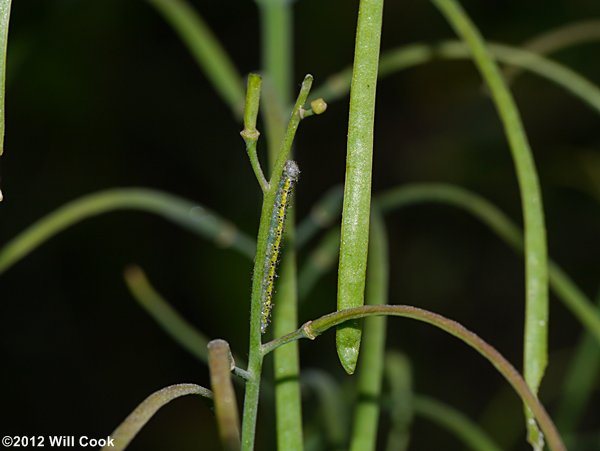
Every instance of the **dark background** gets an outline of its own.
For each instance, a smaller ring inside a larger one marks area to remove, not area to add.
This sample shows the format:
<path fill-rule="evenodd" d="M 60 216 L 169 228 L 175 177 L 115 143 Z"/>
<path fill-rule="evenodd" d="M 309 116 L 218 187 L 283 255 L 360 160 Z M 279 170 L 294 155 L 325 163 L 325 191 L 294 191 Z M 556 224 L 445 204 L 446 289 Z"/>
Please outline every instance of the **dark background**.
<path fill-rule="evenodd" d="M 253 237 L 256 233 L 261 199 L 239 135 L 241 126 L 213 90 L 175 34 L 146 2 L 129 0 L 20 0 L 13 3 L 8 60 L 6 154 L 1 158 L 4 201 L 0 206 L 0 245 L 45 214 L 79 196 L 109 187 L 150 186 L 192 199 L 225 216 Z M 181 313 L 210 337 L 227 339 L 236 353 L 245 355 L 247 344 L 251 262 L 147 213 L 115 212 L 86 221 L 51 239 L 0 276 L 1 433 L 106 436 L 148 393 L 179 381 L 209 385 L 207 369 L 167 337 L 131 298 L 122 280 L 123 267 L 132 262 L 142 265 L 157 288 Z M 439 61 L 387 77 L 378 87 L 373 192 L 416 181 L 452 182 L 484 195 L 520 223 L 520 204 L 511 156 L 497 116 L 471 61 Z M 449 207 L 425 205 L 401 210 L 388 217 L 391 260 L 390 302 L 418 305 L 456 319 L 485 338 L 520 368 L 523 314 L 523 260 L 473 218 Z M 600 142 L 598 114 L 547 80 L 526 73 L 513 88 L 533 148 L 544 195 L 550 252 L 590 297 L 598 291 Z M 389 322 L 388 347 L 405 352 L 413 360 L 415 391 L 437 397 L 478 420 L 487 415 L 491 401 L 506 402 L 484 426 L 500 444 L 521 422 L 521 406 L 489 364 L 453 338 L 420 323 L 395 318 Z M 295 83 L 309 71 L 319 81 L 351 63 L 358 1 L 304 0 L 295 3 Z M 302 172 L 294 208 L 301 219 L 325 190 L 343 181 L 348 99 L 331 104 L 326 114 L 302 123 L 295 152 Z M 491 40 L 515 44 L 561 24 L 600 16 L 600 4 L 591 0 L 462 2 L 485 36 Z M 180 450 L 216 448 L 215 424 L 208 405 L 195 399 L 181 399 L 163 409 L 141 433 L 130 449 Z M 193 1 L 244 74 L 260 67 L 258 13 L 252 1 Z M 430 42 L 455 36 L 430 2 L 389 2 L 384 13 L 383 50 L 418 41 Z M 573 346 L 577 343 L 582 327 L 554 296 L 551 303 L 550 364 L 541 395 L 551 409 Z M 325 369 L 342 383 L 352 382 L 338 365 L 332 333 L 314 342 L 301 342 L 301 365 Z M 578 46 L 552 56 L 600 84 L 599 43 Z M 461 449 L 462 445 L 436 426 L 417 418 L 413 431 L 412 450 Z M 335 309 L 336 278 L 332 273 L 320 282 L 299 315 L 302 322 Z M 265 405 L 261 415 L 257 449 L 273 449 L 274 426 Z M 592 430 L 600 413 L 597 394 L 581 430 Z M 314 418 L 314 402 L 305 406 L 306 417 Z"/>

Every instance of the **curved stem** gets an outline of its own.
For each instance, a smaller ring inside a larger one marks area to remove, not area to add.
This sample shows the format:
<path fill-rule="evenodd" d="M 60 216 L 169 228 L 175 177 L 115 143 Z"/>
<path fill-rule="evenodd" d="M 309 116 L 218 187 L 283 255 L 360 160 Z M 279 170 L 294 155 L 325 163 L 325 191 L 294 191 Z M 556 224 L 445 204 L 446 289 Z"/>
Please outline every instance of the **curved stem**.
<path fill-rule="evenodd" d="M 574 45 L 587 43 L 600 40 L 600 20 L 595 20 L 591 19 L 567 24 L 545 32 L 523 43 L 522 47 L 537 54 L 546 55 Z M 504 75 L 509 83 L 513 82 L 516 77 L 523 71 L 516 67 L 509 67 L 504 71 Z"/>
<path fill-rule="evenodd" d="M 374 201 L 385 214 L 396 209 L 428 202 L 447 204 L 465 210 L 486 225 L 516 251 L 521 255 L 523 248 L 523 238 L 518 226 L 499 209 L 484 198 L 461 187 L 442 183 L 415 183 L 391 189 L 376 196 Z M 550 285 L 560 301 L 566 306 L 595 339 L 597 344 L 600 344 L 600 315 L 590 299 L 556 263 L 551 261 L 549 268 Z M 329 240 L 340 232 L 338 227 L 329 232 L 314 250 L 300 273 L 302 299 L 306 296 L 321 275 L 333 267 L 333 261 L 339 248 Z"/>
<path fill-rule="evenodd" d="M 343 186 L 337 185 L 328 190 L 322 197 L 313 207 L 307 217 L 298 225 L 296 233 L 296 247 L 301 248 L 321 229 L 331 226 L 340 216 L 343 198 Z"/>
<path fill-rule="evenodd" d="M 271 341 L 262 346 L 262 353 L 266 354 L 287 343 L 303 338 L 308 338 L 312 340 L 328 330 L 344 322 L 372 316 L 396 316 L 409 318 L 430 324 L 456 337 L 475 350 L 491 363 L 513 388 L 533 414 L 547 438 L 550 449 L 554 451 L 562 451 L 566 449 L 554 424 L 544 408 L 515 368 L 494 348 L 474 333 L 468 330 L 459 323 L 432 312 L 410 306 L 400 305 L 382 305 L 380 306 L 366 306 L 339 311 L 321 317 L 315 320 L 307 322 L 295 332 Z"/>
<path fill-rule="evenodd" d="M 422 396 L 415 396 L 414 403 L 415 414 L 434 422 L 447 429 L 460 439 L 474 451 L 501 451 L 497 444 L 477 425 L 459 411 L 430 397 Z"/>
<path fill-rule="evenodd" d="M 305 300 L 308 294 L 322 275 L 329 270 L 333 268 L 337 260 L 336 259 L 339 253 L 340 239 L 340 227 L 335 227 L 325 235 L 314 249 L 308 256 L 298 276 L 299 296 L 299 302 Z"/>
<path fill-rule="evenodd" d="M 555 83 L 574 95 L 595 110 L 600 113 L 600 89 L 580 74 L 563 65 L 527 50 L 500 44 L 488 43 L 487 48 L 490 53 L 497 61 L 525 69 Z M 416 43 L 385 52 L 381 55 L 379 76 L 383 77 L 396 72 L 441 59 L 470 59 L 471 55 L 467 46 L 460 41 L 444 41 L 437 44 L 428 44 Z M 350 87 L 351 75 L 350 69 L 345 69 L 330 77 L 313 93 L 314 97 L 323 97 L 330 103 L 347 95 Z"/>
<path fill-rule="evenodd" d="M 178 313 L 154 288 L 150 283 L 142 269 L 139 266 L 131 265 L 124 272 L 124 278 L 130 292 L 138 303 L 160 326 L 163 330 L 185 349 L 195 356 L 200 361 L 208 364 L 208 355 L 207 346 L 210 340 L 200 332 Z"/>
<path fill-rule="evenodd" d="M 433 202 L 447 204 L 460 208 L 471 214 L 485 224 L 514 249 L 522 254 L 523 249 L 523 238 L 522 233 L 514 222 L 509 219 L 502 211 L 485 199 L 478 195 L 456 186 L 439 183 L 422 183 L 409 185 L 389 190 L 376 197 L 376 201 L 383 211 L 388 212 L 397 208 L 425 202 Z M 559 298 L 589 332 L 594 335 L 600 345 L 600 316 L 594 307 L 593 302 L 584 294 L 564 271 L 556 263 L 551 261 L 549 267 L 549 276 L 550 286 Z"/>
<path fill-rule="evenodd" d="M 116 210 L 141 210 L 159 215 L 206 238 L 213 240 L 216 244 L 226 248 L 230 247 L 251 259 L 254 258 L 255 246 L 253 240 L 230 223 L 204 207 L 185 199 L 160 191 L 141 188 L 123 188 L 103 191 L 87 195 L 63 205 L 30 226 L 6 244 L 0 250 L 0 274 L 51 237 L 74 224 L 90 217 Z"/>
<path fill-rule="evenodd" d="M 198 395 L 212 399 L 213 396 L 211 391 L 205 388 L 195 384 L 178 384 L 163 388 L 147 397 L 110 435 L 114 442 L 114 445 L 106 445 L 101 451 L 120 451 L 124 450 L 156 412 L 165 405 L 177 398 L 188 395 Z"/>
<path fill-rule="evenodd" d="M 492 98 L 502 122 L 509 143 L 519 185 L 524 224 L 525 246 L 525 317 L 523 362 L 525 379 L 534 393 L 537 393 L 547 365 L 548 313 L 548 262 L 545 223 L 542 196 L 535 164 L 523 124 L 514 100 L 503 79 L 497 66 L 487 48 L 485 41 L 457 0 L 432 0 L 455 31 L 469 47 L 475 64 L 490 90 Z M 536 450 L 543 450 L 543 437 L 528 414 L 529 441 Z"/>
<path fill-rule="evenodd" d="M 236 116 L 240 117 L 243 111 L 244 99 L 243 82 L 234 65 L 216 37 L 202 18 L 189 4 L 186 0 L 148 0 L 179 35 L 215 89 L 229 106 Z"/>
<path fill-rule="evenodd" d="M 208 363 L 208 357 L 207 346 L 210 340 L 177 312 L 156 290 L 149 281 L 142 269 L 138 266 L 132 264 L 124 272 L 124 279 L 131 294 L 140 305 L 172 339 L 203 363 Z M 235 356 L 236 365 L 232 370 L 234 374 L 244 380 L 249 380 L 249 375 L 243 368 L 246 364 L 240 357 Z"/>

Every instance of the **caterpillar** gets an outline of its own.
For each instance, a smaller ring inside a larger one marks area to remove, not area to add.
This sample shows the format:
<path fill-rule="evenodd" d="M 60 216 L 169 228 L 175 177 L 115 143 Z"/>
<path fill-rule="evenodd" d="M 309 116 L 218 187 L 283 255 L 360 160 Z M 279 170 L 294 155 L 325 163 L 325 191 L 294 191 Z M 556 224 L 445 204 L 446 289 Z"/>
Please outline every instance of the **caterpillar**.
<path fill-rule="evenodd" d="M 277 190 L 269 227 L 267 241 L 267 249 L 264 262 L 261 301 L 261 333 L 265 333 L 270 320 L 270 316 L 273 305 L 272 301 L 277 267 L 279 260 L 279 255 L 283 234 L 287 209 L 294 185 L 298 180 L 300 172 L 297 163 L 292 160 L 288 160 L 285 165 Z"/>

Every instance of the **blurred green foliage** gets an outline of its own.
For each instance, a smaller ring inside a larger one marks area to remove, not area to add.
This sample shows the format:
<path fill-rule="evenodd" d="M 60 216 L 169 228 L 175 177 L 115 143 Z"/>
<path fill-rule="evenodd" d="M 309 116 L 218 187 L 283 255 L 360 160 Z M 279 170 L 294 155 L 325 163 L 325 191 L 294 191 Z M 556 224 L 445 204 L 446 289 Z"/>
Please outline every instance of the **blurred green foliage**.
<path fill-rule="evenodd" d="M 174 33 L 145 1 L 101 0 L 27 0 L 13 4 L 8 57 L 6 152 L 0 161 L 5 199 L 0 208 L 0 243 L 5 243 L 30 223 L 69 200 L 102 188 L 147 185 L 201 201 L 255 237 L 261 199 L 239 135 L 241 126 L 212 89 Z M 247 346 L 251 263 L 159 218 L 140 213 L 118 212 L 89 220 L 52 239 L 0 278 L 0 350 L 4 365 L 0 380 L 8 389 L 3 397 L 2 430 L 12 434 L 107 434 L 149 393 L 168 384 L 187 382 L 208 383 L 208 370 L 171 341 L 133 302 L 121 278 L 128 263 L 137 262 L 178 311 L 210 337 L 222 337 L 242 356 Z M 517 183 L 499 120 L 471 61 L 441 61 L 385 78 L 378 86 L 374 167 L 374 192 L 411 181 L 449 181 L 481 193 L 517 220 L 520 216 Z M 443 206 L 423 205 L 395 213 L 388 222 L 391 268 L 390 302 L 413 304 L 453 317 L 481 335 L 515 363 L 521 360 L 523 261 L 480 224 L 462 212 Z M 589 295 L 598 289 L 600 211 L 599 118 L 588 107 L 545 80 L 524 73 L 513 86 L 538 165 L 546 210 L 550 255 L 563 266 Z M 456 342 L 419 324 L 404 321 L 389 323 L 388 346 L 405 352 L 413 362 L 415 390 L 448 402 L 473 418 L 480 418 L 505 386 L 499 375 Z M 308 71 L 319 81 L 351 63 L 357 2 L 304 0 L 295 3 L 296 82 Z M 297 139 L 296 156 L 303 173 L 294 209 L 301 219 L 325 190 L 343 181 L 348 101 L 333 103 L 322 118 L 305 123 Z M 584 0 L 535 2 L 497 1 L 464 3 L 487 39 L 516 45 L 541 32 L 569 22 L 600 17 L 600 4 Z M 211 412 L 191 398 L 167 406 L 138 437 L 130 449 L 205 449 L 217 437 Z M 222 1 L 193 1 L 244 74 L 259 67 L 258 13 L 252 1 L 233 1 L 224 9 Z M 417 41 L 435 41 L 453 34 L 429 2 L 387 2 L 385 11 L 382 50 Z M 550 366 L 541 392 L 551 410 L 571 351 L 582 329 L 560 303 L 551 303 Z M 559 52 L 554 57 L 600 85 L 599 43 L 590 43 Z M 303 367 L 320 367 L 342 380 L 332 333 L 321 338 L 317 354 L 314 343 L 300 343 Z M 334 310 L 336 278 L 331 273 L 301 306 L 300 321 Z M 454 438 L 417 419 L 411 435 L 413 449 L 460 449 Z M 519 400 L 515 396 L 505 403 L 506 413 L 487 426 L 492 437 L 505 437 L 521 424 Z M 272 449 L 272 417 L 263 409 L 258 434 L 262 449 Z M 591 429 L 600 414 L 597 391 L 580 428 Z M 233 321 L 224 322 L 230 310 L 240 312 Z"/>

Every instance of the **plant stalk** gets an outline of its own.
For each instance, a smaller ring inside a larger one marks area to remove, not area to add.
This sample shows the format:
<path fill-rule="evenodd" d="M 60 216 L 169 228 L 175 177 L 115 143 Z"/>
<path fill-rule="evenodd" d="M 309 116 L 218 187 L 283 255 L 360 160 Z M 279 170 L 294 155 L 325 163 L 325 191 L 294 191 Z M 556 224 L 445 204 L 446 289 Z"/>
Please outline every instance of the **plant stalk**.
<path fill-rule="evenodd" d="M 338 279 L 337 310 L 363 306 L 369 235 L 369 227 L 375 107 L 375 100 L 381 37 L 383 6 L 383 0 L 361 0 L 359 7 L 350 99 L 345 184 Z M 346 372 L 351 375 L 355 370 L 360 349 L 361 331 L 359 322 L 349 322 L 338 328 L 336 335 L 336 345 L 339 359 Z"/>

